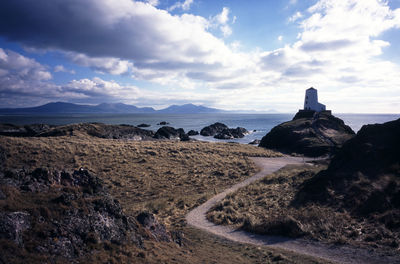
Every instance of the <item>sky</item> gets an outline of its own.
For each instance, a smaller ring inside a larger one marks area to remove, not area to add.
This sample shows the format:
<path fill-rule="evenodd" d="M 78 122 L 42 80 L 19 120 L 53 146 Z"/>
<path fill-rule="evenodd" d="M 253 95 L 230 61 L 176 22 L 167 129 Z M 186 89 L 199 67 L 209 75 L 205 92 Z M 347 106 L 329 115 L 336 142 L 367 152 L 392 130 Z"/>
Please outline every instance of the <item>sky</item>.
<path fill-rule="evenodd" d="M 305 89 L 312 87 L 318 89 L 319 101 L 336 113 L 400 113 L 400 0 L 280 0 L 183 0 L 179 1 L 165 0 L 83 0 L 0 0 L 0 107 L 29 107 L 57 101 L 85 104 L 114 103 L 120 102 L 141 107 L 150 106 L 159 109 L 174 104 L 191 103 L 228 110 L 244 110 L 294 112 L 303 107 Z"/>

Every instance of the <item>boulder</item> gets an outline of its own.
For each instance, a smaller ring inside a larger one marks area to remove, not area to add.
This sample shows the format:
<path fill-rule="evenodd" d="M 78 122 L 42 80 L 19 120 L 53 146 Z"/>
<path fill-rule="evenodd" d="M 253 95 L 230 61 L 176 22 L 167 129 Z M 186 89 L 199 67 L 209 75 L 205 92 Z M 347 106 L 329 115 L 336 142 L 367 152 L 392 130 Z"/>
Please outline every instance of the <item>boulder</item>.
<path fill-rule="evenodd" d="M 199 132 L 194 130 L 190 130 L 187 134 L 190 136 L 200 135 L 199 134 Z"/>
<path fill-rule="evenodd" d="M 259 145 L 261 141 L 261 140 L 256 139 L 252 141 L 248 144 L 255 145 Z"/>
<path fill-rule="evenodd" d="M 145 127 L 149 127 L 152 125 L 143 123 L 136 126 L 140 128 Z"/>
<path fill-rule="evenodd" d="M 169 124 L 169 122 L 163 121 L 160 122 L 156 125 L 160 125 L 164 126 Z"/>
<path fill-rule="evenodd" d="M 30 214 L 26 212 L 0 212 L 0 239 L 6 239 L 12 241 L 19 246 L 23 246 L 22 233 L 30 227 Z"/>
<path fill-rule="evenodd" d="M 214 138 L 221 139 L 226 139 L 224 140 L 238 138 L 243 138 L 248 132 L 245 128 L 239 127 L 235 128 L 232 128 L 224 129 L 220 132 L 218 134 L 214 135 Z"/>
<path fill-rule="evenodd" d="M 171 240 L 171 236 L 164 225 L 158 222 L 158 221 L 154 215 L 150 213 L 146 212 L 141 212 L 136 218 L 139 223 L 158 241 L 163 241 L 170 242 Z"/>
<path fill-rule="evenodd" d="M 189 140 L 189 136 L 186 134 L 182 128 L 176 129 L 172 127 L 168 126 L 163 126 L 155 133 L 154 138 L 159 139 L 178 139 L 182 141 L 186 141 Z"/>
<path fill-rule="evenodd" d="M 200 131 L 200 135 L 205 136 L 212 136 L 216 135 L 216 134 L 221 132 L 225 129 L 229 129 L 228 128 L 225 124 L 217 122 L 211 125 L 205 127 Z"/>
<path fill-rule="evenodd" d="M 261 147 L 275 149 L 282 152 L 289 153 L 296 153 L 314 157 L 335 153 L 343 144 L 345 142 L 354 136 L 354 131 L 348 126 L 344 124 L 343 120 L 333 116 L 330 112 L 300 111 L 292 120 L 281 124 L 275 127 L 263 137 L 259 145 Z"/>

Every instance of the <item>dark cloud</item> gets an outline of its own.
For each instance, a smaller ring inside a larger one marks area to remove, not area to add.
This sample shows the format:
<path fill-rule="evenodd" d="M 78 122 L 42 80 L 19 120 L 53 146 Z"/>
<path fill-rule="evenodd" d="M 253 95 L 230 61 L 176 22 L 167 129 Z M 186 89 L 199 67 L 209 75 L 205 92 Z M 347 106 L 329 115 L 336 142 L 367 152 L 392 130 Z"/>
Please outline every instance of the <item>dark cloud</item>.
<path fill-rule="evenodd" d="M 338 40 L 323 42 L 315 42 L 313 41 L 304 43 L 300 48 L 304 51 L 309 52 L 317 51 L 334 50 L 344 48 L 354 44 L 355 43 L 349 40 L 343 39 L 342 40 Z"/>
<path fill-rule="evenodd" d="M 282 75 L 288 77 L 306 77 L 312 75 L 317 74 L 322 72 L 322 70 L 318 68 L 313 68 L 307 67 L 303 65 L 299 64 L 295 65 L 294 65 L 288 68 Z"/>
<path fill-rule="evenodd" d="M 200 38 L 217 41 L 213 36 L 205 31 L 202 25 L 202 18 L 186 15 L 180 17 L 172 16 L 165 11 L 157 9 L 144 3 L 127 0 L 122 0 L 113 2 L 102 0 L 50 0 L 13 0 L 11 1 L 0 1 L 0 34 L 12 41 L 16 41 L 32 47 L 46 49 L 57 49 L 67 51 L 72 51 L 85 54 L 91 57 L 109 57 L 132 60 L 136 62 L 156 61 L 165 61 L 169 58 L 182 59 L 203 57 L 213 52 L 210 48 L 206 47 L 195 39 Z M 186 34 L 192 28 L 195 35 Z"/>
<path fill-rule="evenodd" d="M 361 81 L 361 79 L 356 76 L 353 76 L 350 75 L 346 76 L 342 76 L 339 78 L 337 80 L 344 83 L 356 83 Z"/>

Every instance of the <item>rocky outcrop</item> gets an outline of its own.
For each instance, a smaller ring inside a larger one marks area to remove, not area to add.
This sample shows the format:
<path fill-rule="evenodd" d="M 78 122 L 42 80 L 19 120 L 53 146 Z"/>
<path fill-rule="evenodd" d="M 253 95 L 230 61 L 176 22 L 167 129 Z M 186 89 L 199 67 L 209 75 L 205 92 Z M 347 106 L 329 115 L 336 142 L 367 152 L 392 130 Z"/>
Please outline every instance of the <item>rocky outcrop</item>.
<path fill-rule="evenodd" d="M 241 127 L 236 127 L 238 128 L 232 128 L 224 129 L 220 132 L 214 136 L 214 138 L 228 140 L 226 139 L 242 138 L 247 134 L 249 133 L 246 129 Z"/>
<path fill-rule="evenodd" d="M 200 135 L 199 134 L 199 132 L 194 130 L 190 130 L 187 134 L 190 136 Z"/>
<path fill-rule="evenodd" d="M 0 189 L 5 195 L 4 199 L 0 201 L 0 247 L 2 251 L 0 262 L 10 263 L 6 261 L 17 256 L 22 259 L 33 255 L 38 258 L 46 259 L 46 262 L 57 263 L 62 260 L 68 260 L 68 262 L 75 262 L 81 257 L 103 248 L 117 247 L 121 245 L 135 246 L 139 248 L 143 248 L 143 240 L 148 239 L 160 241 L 174 241 L 164 225 L 158 222 L 153 215 L 147 214 L 143 217 L 138 217 L 139 222 L 134 218 L 126 215 L 123 211 L 120 203 L 109 195 L 101 180 L 83 169 L 71 172 L 59 171 L 49 171 L 45 169 L 39 168 L 33 171 L 9 171 L 0 174 Z"/>
<path fill-rule="evenodd" d="M 19 137 L 28 137 L 35 136 L 45 131 L 49 130 L 52 126 L 44 124 L 36 124 L 21 126 L 10 124 L 0 124 L 0 135 L 10 136 Z"/>
<path fill-rule="evenodd" d="M 355 132 L 340 119 L 332 115 L 328 112 L 300 111 L 291 121 L 283 123 L 275 127 L 267 134 L 263 137 L 259 145 L 261 147 L 275 149 L 287 153 L 295 153 L 302 154 L 313 157 L 335 153 L 343 144 L 345 142 L 354 136 Z"/>
<path fill-rule="evenodd" d="M 74 135 L 75 132 L 85 133 L 91 136 L 109 139 L 120 139 L 143 140 L 150 139 L 154 136 L 154 132 L 129 125 L 110 125 L 99 123 L 82 123 L 80 124 L 76 124 L 57 126 L 52 126 L 41 124 L 23 126 L 19 126 L 7 124 L 0 124 L 0 135 L 28 137 L 50 137 Z"/>
<path fill-rule="evenodd" d="M 186 134 L 182 128 L 176 129 L 172 127 L 168 126 L 163 126 L 155 133 L 154 138 L 159 139 L 173 139 L 178 140 L 185 141 L 189 140 L 189 136 Z"/>
<path fill-rule="evenodd" d="M 295 204 L 304 204 L 310 202 L 316 202 L 324 204 L 328 204 L 335 207 L 344 208 L 352 213 L 357 215 L 373 217 L 382 222 L 389 228 L 400 228 L 400 118 L 398 120 L 381 124 L 369 125 L 363 126 L 356 136 L 345 143 L 332 160 L 327 170 L 321 172 L 303 184 L 295 199 Z"/>
<path fill-rule="evenodd" d="M 212 136 L 216 135 L 216 134 L 221 132 L 225 129 L 229 129 L 225 124 L 217 122 L 211 125 L 205 127 L 200 131 L 200 135 L 205 136 Z"/>

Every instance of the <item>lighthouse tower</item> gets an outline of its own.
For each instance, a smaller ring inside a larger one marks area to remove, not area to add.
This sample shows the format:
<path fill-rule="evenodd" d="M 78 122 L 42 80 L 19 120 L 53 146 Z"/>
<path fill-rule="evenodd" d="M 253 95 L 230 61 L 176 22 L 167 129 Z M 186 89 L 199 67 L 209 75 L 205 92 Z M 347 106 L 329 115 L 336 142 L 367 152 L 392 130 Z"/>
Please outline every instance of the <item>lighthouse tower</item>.
<path fill-rule="evenodd" d="M 314 88 L 312 87 L 306 90 L 304 105 L 304 110 L 312 110 L 318 112 L 324 111 L 326 110 L 326 106 L 325 105 L 318 102 L 318 91 Z"/>

